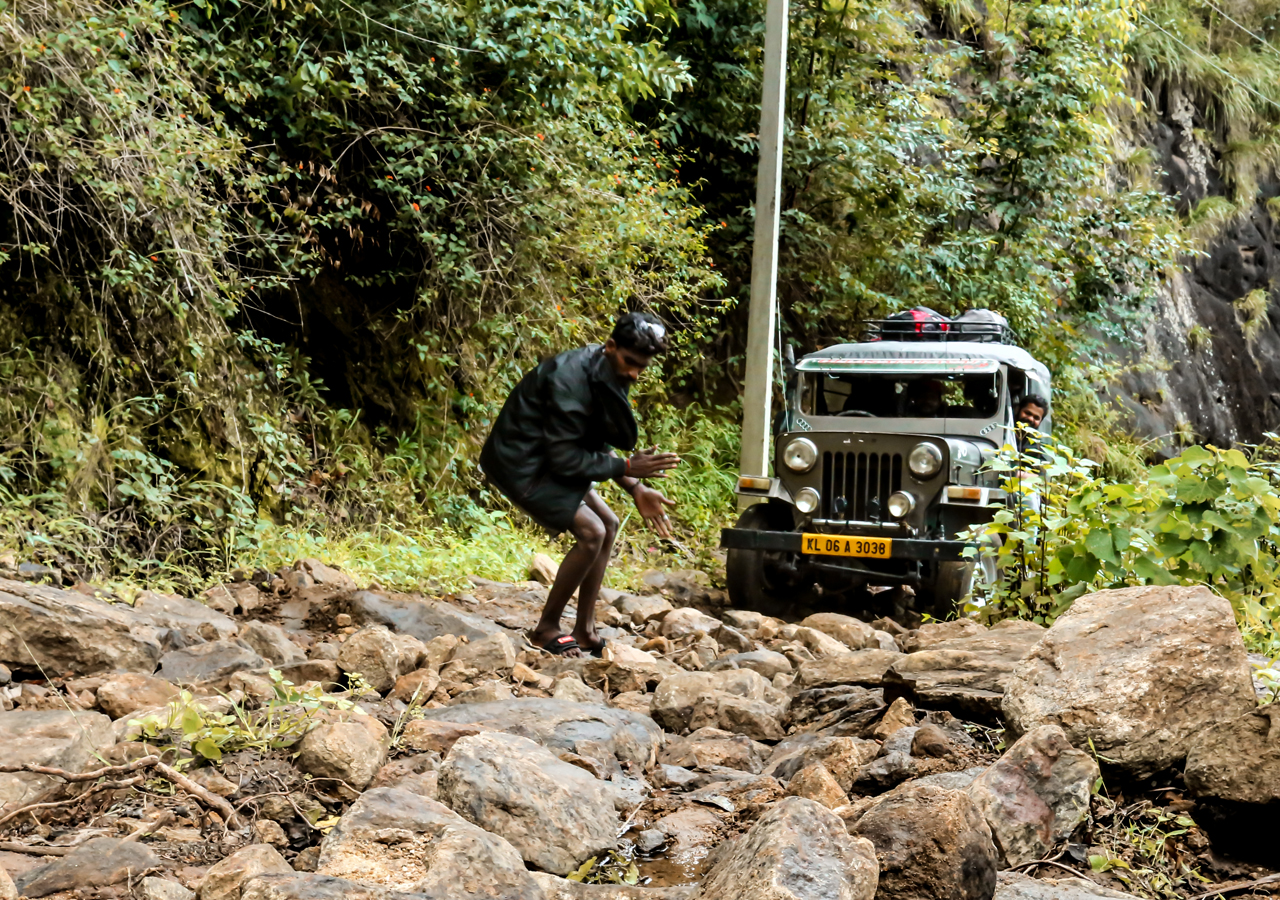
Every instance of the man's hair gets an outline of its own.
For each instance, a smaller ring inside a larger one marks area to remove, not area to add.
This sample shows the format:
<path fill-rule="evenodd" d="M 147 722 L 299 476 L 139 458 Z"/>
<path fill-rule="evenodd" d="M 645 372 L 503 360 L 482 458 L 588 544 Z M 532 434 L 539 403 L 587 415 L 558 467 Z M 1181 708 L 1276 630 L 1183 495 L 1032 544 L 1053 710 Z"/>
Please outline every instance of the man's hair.
<path fill-rule="evenodd" d="M 1019 411 L 1029 405 L 1036 405 L 1047 412 L 1049 408 L 1048 400 L 1038 394 L 1032 393 L 1024 396 L 1018 406 Z"/>
<path fill-rule="evenodd" d="M 644 312 L 629 312 L 619 318 L 615 324 L 611 336 L 616 345 L 624 349 L 651 356 L 666 352 L 669 346 L 666 326 L 654 315 Z"/>

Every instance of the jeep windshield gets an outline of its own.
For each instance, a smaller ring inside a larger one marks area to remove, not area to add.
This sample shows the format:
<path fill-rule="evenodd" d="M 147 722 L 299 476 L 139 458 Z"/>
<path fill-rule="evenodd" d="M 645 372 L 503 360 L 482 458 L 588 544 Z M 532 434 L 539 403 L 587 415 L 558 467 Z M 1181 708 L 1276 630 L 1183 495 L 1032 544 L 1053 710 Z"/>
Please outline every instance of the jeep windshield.
<path fill-rule="evenodd" d="M 993 372 L 962 375 L 932 372 L 916 375 L 894 374 L 840 374 L 828 372 L 807 372 L 802 386 L 801 412 L 807 415 L 824 416 L 884 418 L 962 418 L 990 420 L 999 417 L 1002 382 L 1001 372 L 997 369 Z"/>

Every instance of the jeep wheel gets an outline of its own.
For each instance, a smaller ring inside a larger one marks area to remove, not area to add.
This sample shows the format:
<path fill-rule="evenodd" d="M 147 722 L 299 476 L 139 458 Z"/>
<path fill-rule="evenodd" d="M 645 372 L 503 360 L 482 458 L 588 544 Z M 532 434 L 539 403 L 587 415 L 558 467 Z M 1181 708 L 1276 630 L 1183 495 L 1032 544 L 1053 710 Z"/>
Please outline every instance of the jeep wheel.
<path fill-rule="evenodd" d="M 940 618 L 949 616 L 970 591 L 974 575 L 974 562 L 944 562 L 938 563 L 935 573 L 930 577 L 926 577 L 918 590 L 914 607 L 917 612 L 930 614 Z"/>
<path fill-rule="evenodd" d="M 776 561 L 769 559 L 773 554 L 760 551 L 728 549 L 726 563 L 726 585 L 731 605 L 736 609 L 758 612 L 769 616 L 782 617 L 793 609 L 801 594 L 807 593 L 792 585 L 784 584 L 777 571 Z M 762 530 L 791 530 L 792 524 L 789 508 L 779 504 L 761 503 L 748 507 L 741 515 L 737 524 L 739 529 Z"/>

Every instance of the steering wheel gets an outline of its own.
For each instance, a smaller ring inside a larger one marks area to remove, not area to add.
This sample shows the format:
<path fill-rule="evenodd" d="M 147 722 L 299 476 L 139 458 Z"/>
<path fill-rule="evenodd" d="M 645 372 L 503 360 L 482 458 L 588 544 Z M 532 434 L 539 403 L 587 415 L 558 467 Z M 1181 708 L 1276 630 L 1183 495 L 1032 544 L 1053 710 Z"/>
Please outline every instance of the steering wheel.
<path fill-rule="evenodd" d="M 867 411 L 854 409 L 856 410 L 844 410 L 838 413 L 836 417 L 874 417 L 873 413 Z"/>

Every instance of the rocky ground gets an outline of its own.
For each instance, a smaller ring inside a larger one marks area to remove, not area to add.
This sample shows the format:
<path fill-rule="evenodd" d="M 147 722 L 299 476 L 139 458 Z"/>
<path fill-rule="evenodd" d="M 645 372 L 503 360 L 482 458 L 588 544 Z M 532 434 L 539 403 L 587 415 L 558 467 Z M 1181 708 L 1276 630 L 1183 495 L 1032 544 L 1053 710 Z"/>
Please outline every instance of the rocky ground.
<path fill-rule="evenodd" d="M 470 593 L 431 598 L 367 588 L 316 560 L 213 588 L 194 599 L 144 592 L 131 606 L 85 584 L 59 587 L 0 577 L 0 896 L 230 900 L 456 900 L 621 900 L 687 898 L 758 900 L 1085 900 L 1123 897 L 1272 896 L 1275 818 L 1280 809 L 1280 708 L 1261 704 L 1229 604 L 1204 589 L 1136 588 L 1088 595 L 1050 629 L 1024 622 L 903 624 L 822 612 L 793 623 L 734 609 L 697 573 L 650 573 L 648 595 L 608 593 L 598 615 L 609 643 L 602 658 L 567 659 L 530 648 L 524 638 L 546 595 L 541 583 L 501 584 L 474 578 Z"/>

